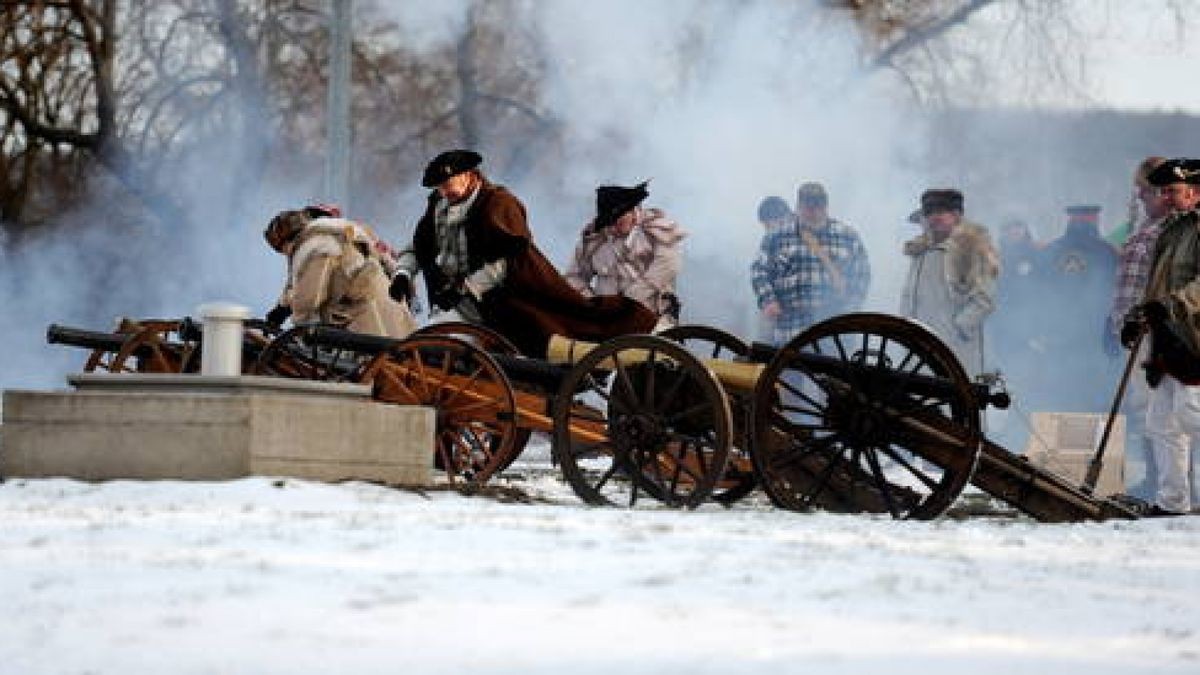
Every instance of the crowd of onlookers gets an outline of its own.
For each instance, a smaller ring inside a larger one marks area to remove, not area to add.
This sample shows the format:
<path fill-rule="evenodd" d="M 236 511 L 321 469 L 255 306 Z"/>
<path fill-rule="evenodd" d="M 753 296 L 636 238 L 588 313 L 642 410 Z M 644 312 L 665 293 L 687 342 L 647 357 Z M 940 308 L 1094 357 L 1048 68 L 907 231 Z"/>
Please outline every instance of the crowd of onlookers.
<path fill-rule="evenodd" d="M 1129 348 L 1145 372 L 1134 379 L 1126 405 L 1132 449 L 1145 457 L 1145 480 L 1133 489 L 1148 498 L 1155 513 L 1182 513 L 1192 510 L 1191 443 L 1200 430 L 1200 227 L 1196 226 L 1200 187 L 1200 162 L 1149 156 L 1135 168 L 1130 217 L 1108 233 L 1101 233 L 1098 205 L 1068 205 L 1062 234 L 1048 241 L 1035 240 L 1027 224 L 1016 219 L 1001 225 L 997 244 L 987 229 L 965 218 L 964 195 L 956 189 L 929 189 L 920 196 L 920 208 L 908 217 L 922 232 L 902 246 L 909 263 L 898 312 L 924 323 L 950 347 L 970 375 L 1002 370 L 1026 410 L 1099 413 L 1108 411 Z M 870 263 L 856 229 L 828 215 L 828 194 L 819 183 L 804 183 L 798 189 L 794 211 L 782 197 L 769 196 L 760 203 L 758 217 L 765 230 L 752 271 L 753 290 L 772 342 L 781 345 L 825 317 L 861 309 L 870 280 Z"/>

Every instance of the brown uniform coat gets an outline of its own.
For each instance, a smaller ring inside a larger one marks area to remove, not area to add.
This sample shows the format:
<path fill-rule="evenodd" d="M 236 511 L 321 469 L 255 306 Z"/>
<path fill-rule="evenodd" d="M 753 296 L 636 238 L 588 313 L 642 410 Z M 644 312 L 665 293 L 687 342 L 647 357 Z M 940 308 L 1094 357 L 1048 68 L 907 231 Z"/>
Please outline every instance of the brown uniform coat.
<path fill-rule="evenodd" d="M 506 188 L 484 182 L 465 220 L 469 274 L 489 263 L 504 259 L 507 266 L 505 279 L 500 285 L 484 294 L 479 303 L 484 323 L 507 337 L 526 355 L 542 358 L 551 335 L 558 334 L 581 340 L 600 341 L 623 334 L 649 332 L 656 322 L 655 315 L 634 300 L 620 296 L 601 296 L 586 298 L 572 288 L 534 244 L 527 224 L 524 206 Z M 413 251 L 431 294 L 443 288 L 448 281 L 436 263 L 437 247 L 434 213 L 438 199 L 437 192 L 432 192 L 424 215 L 418 223 L 413 240 Z"/>

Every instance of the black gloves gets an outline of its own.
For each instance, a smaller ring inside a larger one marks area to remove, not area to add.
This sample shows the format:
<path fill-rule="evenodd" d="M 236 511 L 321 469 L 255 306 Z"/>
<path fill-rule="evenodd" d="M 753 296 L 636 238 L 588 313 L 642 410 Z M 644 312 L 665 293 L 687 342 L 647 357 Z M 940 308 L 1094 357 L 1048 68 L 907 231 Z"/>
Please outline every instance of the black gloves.
<path fill-rule="evenodd" d="M 1167 306 L 1161 301 L 1157 300 L 1153 300 L 1142 304 L 1139 309 L 1151 325 L 1162 323 L 1167 319 L 1169 314 Z"/>
<path fill-rule="evenodd" d="M 1130 317 L 1125 320 L 1120 331 L 1120 342 L 1127 349 L 1132 347 L 1145 329 L 1144 322 L 1135 318 Z"/>
<path fill-rule="evenodd" d="M 669 317 L 677 322 L 680 316 L 681 304 L 677 296 L 673 293 L 664 293 L 660 295 L 659 302 L 661 316 Z"/>
<path fill-rule="evenodd" d="M 430 299 L 433 304 L 444 311 L 448 311 L 456 307 L 463 298 L 463 292 L 455 285 L 449 284 L 439 291 L 435 292 Z"/>
<path fill-rule="evenodd" d="M 404 274 L 398 273 L 392 281 L 389 290 L 390 297 L 396 301 L 411 304 L 413 294 L 413 290 L 411 280 Z"/>
<path fill-rule="evenodd" d="M 283 305 L 277 305 L 267 313 L 265 319 L 268 324 L 277 328 L 281 327 L 284 322 L 292 315 L 292 310 L 289 306 Z"/>
<path fill-rule="evenodd" d="M 1120 333 L 1121 343 L 1127 348 L 1131 348 L 1141 333 L 1152 326 L 1164 323 L 1169 318 L 1169 310 L 1163 302 L 1158 300 L 1152 300 L 1137 306 L 1132 309 L 1126 317 Z"/>

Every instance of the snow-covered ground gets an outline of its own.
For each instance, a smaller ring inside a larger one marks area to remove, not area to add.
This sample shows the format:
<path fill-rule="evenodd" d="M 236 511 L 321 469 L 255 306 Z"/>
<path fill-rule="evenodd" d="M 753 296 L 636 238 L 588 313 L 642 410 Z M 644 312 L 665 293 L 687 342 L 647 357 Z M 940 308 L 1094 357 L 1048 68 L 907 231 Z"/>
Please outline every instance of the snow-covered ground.
<path fill-rule="evenodd" d="M 360 483 L 332 485 L 260 478 L 221 483 L 127 482 L 88 484 L 64 480 L 8 480 L 0 489 L 0 673 L 193 673 L 197 672 L 510 673 L 1093 673 L 1200 672 L 1200 517 L 1073 525 L 1045 525 L 1018 519 L 944 520 L 922 524 L 862 516 L 804 515 L 773 510 L 759 498 L 731 509 L 710 506 L 694 512 L 586 508 L 534 457 L 508 482 L 538 499 L 514 502 L 435 491 L 421 494 Z"/>

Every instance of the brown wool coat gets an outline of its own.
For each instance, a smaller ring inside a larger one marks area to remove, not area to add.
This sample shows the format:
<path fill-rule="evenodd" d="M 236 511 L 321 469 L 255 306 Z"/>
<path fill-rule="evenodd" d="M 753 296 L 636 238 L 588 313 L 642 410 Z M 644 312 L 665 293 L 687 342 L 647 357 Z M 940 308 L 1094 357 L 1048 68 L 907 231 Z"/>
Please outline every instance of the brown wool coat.
<path fill-rule="evenodd" d="M 504 187 L 485 182 L 467 215 L 465 224 L 469 272 L 474 272 L 489 263 L 502 259 L 507 260 L 507 272 L 503 283 L 485 294 L 480 302 L 480 310 L 485 324 L 508 338 L 526 355 L 543 358 L 549 339 L 554 333 L 579 340 L 600 341 L 624 334 L 649 332 L 656 323 L 656 315 L 634 300 L 620 296 L 599 296 L 587 298 L 572 288 L 534 244 L 527 224 L 524 205 Z M 430 292 L 443 288 L 447 281 L 436 263 L 437 247 L 434 213 L 438 199 L 436 191 L 430 195 L 426 211 L 417 226 L 413 241 L 414 252 Z"/>

